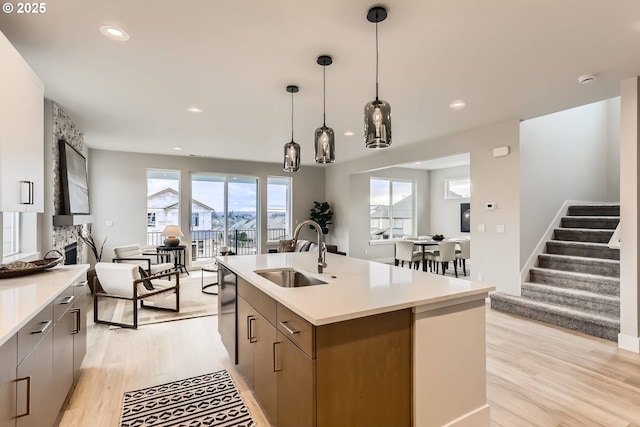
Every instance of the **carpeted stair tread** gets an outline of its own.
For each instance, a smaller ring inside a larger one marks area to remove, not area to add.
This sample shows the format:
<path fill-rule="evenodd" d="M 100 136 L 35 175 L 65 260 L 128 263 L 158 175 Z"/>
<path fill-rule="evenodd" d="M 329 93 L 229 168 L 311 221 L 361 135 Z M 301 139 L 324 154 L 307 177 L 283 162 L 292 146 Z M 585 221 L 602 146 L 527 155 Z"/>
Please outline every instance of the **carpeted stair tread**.
<path fill-rule="evenodd" d="M 555 240 L 549 240 L 546 245 L 547 253 L 554 254 L 579 256 L 591 258 L 619 260 L 620 250 L 609 248 L 607 243 L 586 242 Z"/>
<path fill-rule="evenodd" d="M 522 285 L 522 297 L 527 299 L 550 304 L 555 304 L 579 309 L 585 312 L 597 315 L 614 316 L 619 316 L 620 310 L 620 298 L 617 296 L 601 294 L 583 290 L 563 288 L 545 284 L 527 282 Z"/>
<path fill-rule="evenodd" d="M 569 206 L 567 211 L 567 215 L 574 216 L 584 216 L 589 215 L 594 216 L 598 215 L 611 216 L 620 216 L 620 208 L 619 204 L 613 204 L 609 205 L 577 205 Z"/>
<path fill-rule="evenodd" d="M 610 276 L 619 277 L 619 268 L 620 262 L 619 260 L 605 259 L 597 259 L 593 258 L 558 254 L 553 254 L 543 253 L 538 256 L 538 258 L 541 263 L 548 262 L 558 262 L 560 263 L 586 267 L 586 270 L 578 271 L 579 272 L 583 272 L 595 274 L 589 267 L 599 267 L 605 269 L 609 269 L 613 271 L 617 271 L 617 275 L 613 274 Z M 567 270 L 571 272 L 576 270 Z"/>
<path fill-rule="evenodd" d="M 603 229 L 609 229 L 614 230 L 620 221 L 620 217 L 602 216 L 565 216 L 561 218 L 561 228 L 580 228 Z"/>
<path fill-rule="evenodd" d="M 609 229 L 585 228 L 563 228 L 561 227 L 554 230 L 554 240 L 561 241 L 584 242 L 604 243 L 608 243 L 615 230 Z"/>
<path fill-rule="evenodd" d="M 573 272 L 547 268 L 534 267 L 530 269 L 530 276 L 529 281 L 533 283 L 540 283 L 560 287 L 575 289 L 585 290 L 617 296 L 619 295 L 620 278 L 618 278 L 604 275 L 580 272 Z"/>
<path fill-rule="evenodd" d="M 619 317 L 585 312 L 577 309 L 531 300 L 521 297 L 498 292 L 490 293 L 491 307 L 498 310 L 581 332 L 590 335 L 616 341 L 620 326 Z"/>

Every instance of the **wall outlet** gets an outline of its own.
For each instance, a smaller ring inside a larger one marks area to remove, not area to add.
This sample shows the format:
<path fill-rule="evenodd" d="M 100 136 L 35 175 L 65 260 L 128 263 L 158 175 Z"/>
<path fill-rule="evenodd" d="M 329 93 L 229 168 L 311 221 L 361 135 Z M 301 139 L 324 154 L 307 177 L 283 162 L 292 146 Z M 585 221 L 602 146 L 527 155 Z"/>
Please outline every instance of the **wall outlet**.
<path fill-rule="evenodd" d="M 364 254 L 367 255 L 368 253 L 368 249 L 364 249 Z"/>
<path fill-rule="evenodd" d="M 105 222 L 105 226 L 110 227 L 114 226 L 113 225 L 113 221 L 111 220 L 106 220 Z"/>
<path fill-rule="evenodd" d="M 483 273 L 477 273 L 477 281 L 481 281 L 479 282 L 483 281 Z"/>

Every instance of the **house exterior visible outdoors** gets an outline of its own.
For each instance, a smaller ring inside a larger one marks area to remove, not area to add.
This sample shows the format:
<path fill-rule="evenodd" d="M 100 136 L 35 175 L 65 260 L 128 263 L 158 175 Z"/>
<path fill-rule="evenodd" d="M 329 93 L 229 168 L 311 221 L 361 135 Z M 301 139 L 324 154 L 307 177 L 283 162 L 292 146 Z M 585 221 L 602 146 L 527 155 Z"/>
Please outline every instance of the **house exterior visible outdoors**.
<path fill-rule="evenodd" d="M 370 223 L 370 228 L 371 240 L 385 240 L 391 238 L 399 238 L 403 236 L 410 236 L 414 234 L 413 229 L 413 196 L 408 196 L 393 204 L 391 208 L 387 205 L 371 206 Z"/>

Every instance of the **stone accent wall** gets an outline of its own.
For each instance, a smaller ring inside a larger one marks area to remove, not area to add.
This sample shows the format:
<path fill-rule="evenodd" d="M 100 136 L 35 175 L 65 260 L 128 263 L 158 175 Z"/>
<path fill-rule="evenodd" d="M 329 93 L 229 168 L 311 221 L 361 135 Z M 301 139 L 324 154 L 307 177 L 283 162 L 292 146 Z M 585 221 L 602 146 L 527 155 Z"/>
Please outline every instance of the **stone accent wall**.
<path fill-rule="evenodd" d="M 58 144 L 58 139 L 63 139 L 80 152 L 82 152 L 84 145 L 84 139 L 82 134 L 66 113 L 62 109 L 59 105 L 53 102 L 53 129 L 51 129 L 53 136 L 52 153 L 53 165 L 53 176 L 51 177 L 53 198 L 53 211 L 54 215 L 59 215 L 64 213 L 63 206 L 62 187 L 62 183 L 60 171 L 60 158 Z M 64 254 L 64 247 L 69 244 L 77 242 L 78 246 L 78 263 L 88 263 L 88 260 L 84 259 L 86 252 L 83 248 L 84 244 L 78 237 L 79 230 L 84 226 L 73 226 L 53 227 L 53 248 Z"/>

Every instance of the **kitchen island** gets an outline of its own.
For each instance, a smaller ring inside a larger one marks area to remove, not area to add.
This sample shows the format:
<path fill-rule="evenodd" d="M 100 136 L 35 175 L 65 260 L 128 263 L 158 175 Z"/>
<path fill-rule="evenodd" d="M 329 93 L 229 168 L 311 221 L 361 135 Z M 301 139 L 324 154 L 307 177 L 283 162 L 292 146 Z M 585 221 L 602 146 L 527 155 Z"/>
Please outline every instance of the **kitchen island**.
<path fill-rule="evenodd" d="M 327 254 L 327 266 L 322 274 L 316 273 L 317 254 L 305 252 L 217 257 L 222 270 L 231 271 L 237 282 L 230 286 L 229 275 L 219 282 L 221 294 L 236 292 L 235 337 L 223 341 L 232 354 L 237 350 L 237 369 L 245 378 L 273 425 L 278 426 L 417 426 L 489 426 L 489 409 L 486 399 L 485 299 L 494 286 L 349 257 Z M 326 283 L 294 288 L 283 287 L 266 278 L 264 272 L 290 268 L 310 277 Z M 220 325 L 229 307 L 220 307 Z M 234 349 L 229 343 L 235 341 Z"/>

